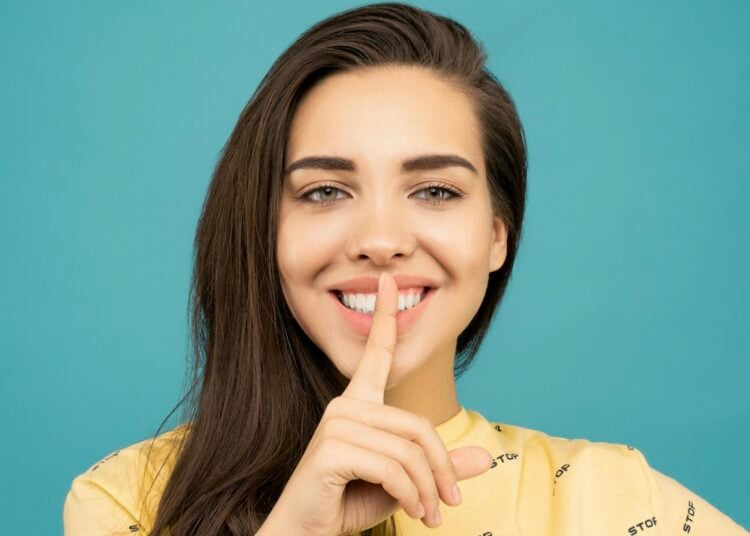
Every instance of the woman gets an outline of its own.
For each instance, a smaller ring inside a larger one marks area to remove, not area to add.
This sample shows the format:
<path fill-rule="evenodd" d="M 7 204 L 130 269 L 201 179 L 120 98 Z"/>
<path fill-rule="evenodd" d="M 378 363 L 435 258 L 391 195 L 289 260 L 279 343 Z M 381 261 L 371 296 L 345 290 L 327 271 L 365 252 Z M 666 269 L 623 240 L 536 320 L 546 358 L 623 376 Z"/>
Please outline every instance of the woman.
<path fill-rule="evenodd" d="M 488 420 L 457 402 L 455 380 L 472 362 L 508 284 L 520 240 L 526 195 L 526 152 L 523 131 L 511 98 L 485 66 L 485 52 L 457 22 L 407 5 L 390 3 L 359 7 L 322 21 L 304 34 L 276 61 L 242 113 L 216 167 L 197 230 L 192 299 L 196 359 L 185 422 L 173 430 L 115 452 L 75 479 L 64 506 L 66 535 L 123 534 L 217 535 L 460 534 L 472 535 L 747 534 L 745 530 L 688 489 L 650 467 L 640 452 L 630 446 L 548 436 L 540 431 Z"/>

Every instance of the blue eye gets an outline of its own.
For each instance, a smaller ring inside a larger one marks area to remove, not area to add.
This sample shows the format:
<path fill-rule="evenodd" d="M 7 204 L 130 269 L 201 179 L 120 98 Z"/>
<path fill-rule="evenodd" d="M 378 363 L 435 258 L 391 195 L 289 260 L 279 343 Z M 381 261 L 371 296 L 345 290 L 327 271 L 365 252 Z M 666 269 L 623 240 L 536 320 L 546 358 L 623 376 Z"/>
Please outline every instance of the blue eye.
<path fill-rule="evenodd" d="M 301 200 L 305 202 L 311 203 L 323 206 L 327 206 L 333 204 L 335 200 L 319 202 L 320 201 L 313 201 L 309 196 L 316 193 L 320 192 L 324 192 L 329 195 L 333 191 L 343 192 L 342 190 L 332 185 L 328 184 L 324 184 L 324 185 L 311 189 L 306 192 L 302 194 L 296 199 Z"/>
<path fill-rule="evenodd" d="M 440 204 L 451 199 L 463 197 L 463 194 L 457 190 L 445 184 L 431 184 L 420 190 L 416 193 L 425 192 L 441 192 L 450 196 L 446 198 L 447 197 L 440 198 L 436 204 Z"/>
<path fill-rule="evenodd" d="M 328 206 L 334 204 L 337 199 L 327 200 L 323 199 L 322 201 L 313 200 L 310 196 L 317 193 L 321 193 L 321 195 L 330 195 L 336 192 L 342 192 L 344 191 L 331 184 L 324 184 L 301 194 L 295 199 L 303 202 L 312 203 L 321 206 Z M 442 183 L 436 184 L 431 184 L 420 190 L 416 193 L 425 192 L 435 192 L 444 194 L 442 197 L 432 204 L 439 205 L 448 200 L 465 196 L 454 188 Z M 446 198 L 445 194 L 451 196 Z"/>

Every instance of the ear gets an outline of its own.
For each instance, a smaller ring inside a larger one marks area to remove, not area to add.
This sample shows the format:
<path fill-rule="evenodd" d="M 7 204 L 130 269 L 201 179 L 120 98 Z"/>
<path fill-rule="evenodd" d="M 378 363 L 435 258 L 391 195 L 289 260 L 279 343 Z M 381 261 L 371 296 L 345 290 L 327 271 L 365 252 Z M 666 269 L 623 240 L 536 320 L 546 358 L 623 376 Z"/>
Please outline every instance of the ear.
<path fill-rule="evenodd" d="M 500 217 L 494 217 L 493 222 L 491 249 L 489 263 L 489 271 L 493 272 L 499 269 L 504 264 L 507 254 L 507 237 L 508 233 L 507 226 Z"/>

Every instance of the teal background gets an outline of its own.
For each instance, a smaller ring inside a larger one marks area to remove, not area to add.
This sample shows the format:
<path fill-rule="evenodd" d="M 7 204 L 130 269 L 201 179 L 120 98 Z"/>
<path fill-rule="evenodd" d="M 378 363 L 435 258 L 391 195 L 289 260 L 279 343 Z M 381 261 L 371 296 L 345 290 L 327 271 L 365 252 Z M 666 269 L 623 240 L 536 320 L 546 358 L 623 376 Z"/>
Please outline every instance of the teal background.
<path fill-rule="evenodd" d="M 556 1 L 419 2 L 415 4 L 458 19 L 487 45 L 491 69 L 514 97 L 526 131 L 529 154 L 529 200 L 522 245 L 509 291 L 476 363 L 458 383 L 461 403 L 494 420 L 542 430 L 552 435 L 631 444 L 642 451 L 652 466 L 678 480 L 745 527 L 750 527 L 748 443 L 750 436 L 748 322 L 749 108 L 750 58 L 749 2 Z M 72 478 L 112 451 L 150 436 L 179 399 L 188 347 L 187 304 L 193 234 L 213 166 L 243 106 L 276 57 L 307 27 L 330 14 L 359 4 L 348 2 L 4 2 L 0 8 L 1 119 L 0 124 L 0 262 L 2 383 L 0 397 L 5 432 L 0 447 L 5 468 L 0 487 L 6 512 L 3 529 L 8 534 L 61 534 L 61 507 Z"/>

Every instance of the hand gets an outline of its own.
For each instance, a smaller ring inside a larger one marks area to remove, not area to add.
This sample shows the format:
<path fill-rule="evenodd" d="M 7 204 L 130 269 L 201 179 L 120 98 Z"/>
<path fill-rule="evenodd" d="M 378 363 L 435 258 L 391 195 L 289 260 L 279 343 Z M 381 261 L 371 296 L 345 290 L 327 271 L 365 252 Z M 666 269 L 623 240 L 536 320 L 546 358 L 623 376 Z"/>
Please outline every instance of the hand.
<path fill-rule="evenodd" d="M 373 320 L 363 355 L 347 387 L 342 394 L 330 401 L 303 455 L 269 516 L 283 521 L 282 526 L 298 528 L 297 533 L 312 536 L 331 536 L 361 531 L 376 525 L 402 507 L 411 518 L 420 519 L 429 528 L 441 525 L 434 520 L 441 500 L 452 507 L 460 503 L 453 500 L 452 489 L 457 482 L 486 472 L 491 466 L 493 456 L 485 449 L 476 445 L 448 451 L 430 421 L 425 417 L 384 404 L 384 394 L 396 344 L 398 292 L 392 275 L 384 273 L 383 289 L 378 291 Z"/>

